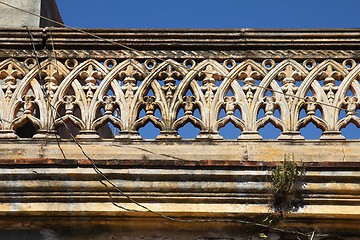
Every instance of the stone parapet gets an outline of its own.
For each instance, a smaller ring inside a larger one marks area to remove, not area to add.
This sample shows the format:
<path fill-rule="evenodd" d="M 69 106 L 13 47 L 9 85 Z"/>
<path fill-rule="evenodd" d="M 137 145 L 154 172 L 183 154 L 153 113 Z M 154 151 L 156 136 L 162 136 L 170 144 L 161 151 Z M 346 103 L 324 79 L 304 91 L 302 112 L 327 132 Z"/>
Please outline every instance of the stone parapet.
<path fill-rule="evenodd" d="M 111 235 L 123 239 L 249 239 L 267 235 L 271 239 L 327 239 L 331 236 L 356 239 L 360 217 L 359 186 L 360 161 L 359 140 L 346 139 L 342 132 L 350 123 L 360 128 L 359 109 L 359 31 L 355 29 L 313 30 L 263 30 L 245 29 L 223 30 L 123 30 L 95 29 L 83 30 L 106 39 L 94 39 L 89 35 L 72 30 L 54 28 L 4 29 L 0 30 L 0 224 L 5 229 L 16 229 L 15 233 L 0 230 L 0 237 L 7 234 L 29 234 L 33 236 L 51 236 L 64 239 L 72 237 L 102 239 Z M 282 199 L 290 205 L 279 209 L 274 202 L 275 194 L 276 170 L 283 174 L 295 173 L 289 185 L 289 193 L 296 193 L 293 199 Z M 323 132 L 318 140 L 307 140 L 300 131 L 311 123 Z M 271 124 L 281 132 L 277 139 L 263 140 L 259 130 Z M 236 139 L 230 140 L 219 130 L 231 123 L 241 132 Z M 160 132 L 154 139 L 143 138 L 140 129 L 153 124 Z M 179 129 L 189 124 L 197 128 L 198 133 L 192 140 L 182 136 Z M 294 169 L 281 172 L 287 161 L 293 164 Z M 157 233 L 150 234 L 150 229 L 156 229 Z"/>
<path fill-rule="evenodd" d="M 173 30 L 167 33 L 160 30 L 128 30 L 90 30 L 105 39 L 94 40 L 88 35 L 74 31 L 47 28 L 41 31 L 37 29 L 4 29 L 0 31 L 0 68 L 2 72 L 3 92 L 0 96 L 3 111 L 0 116 L 4 120 L 0 137 L 9 138 L 17 137 L 10 131 L 17 131 L 20 137 L 46 137 L 45 131 L 62 129 L 65 123 L 71 123 L 74 136 L 83 139 L 110 138 L 133 140 L 139 139 L 138 130 L 150 122 L 161 131 L 157 139 L 179 139 L 178 129 L 190 122 L 201 131 L 196 138 L 218 140 L 223 138 L 218 131 L 230 122 L 243 132 L 238 139 L 261 140 L 258 130 L 271 123 L 282 132 L 278 139 L 284 140 L 303 139 L 299 131 L 311 122 L 323 131 L 321 140 L 343 140 L 341 130 L 350 124 L 360 125 L 357 111 L 359 107 L 358 56 L 352 45 L 357 43 L 357 32 L 353 30 L 297 30 L 266 32 L 262 30 L 188 30 Z M 20 134 L 18 128 L 26 123 L 33 126 L 33 135 Z M 306 48 L 291 45 L 305 37 L 309 41 Z M 147 50 L 121 49 L 131 40 L 135 48 Z M 267 46 L 273 41 L 284 44 L 273 49 Z M 8 39 L 9 31 L 14 31 L 14 37 Z M 284 34 L 281 41 L 276 37 Z M 260 40 L 262 45 L 253 45 Z M 226 51 L 216 44 L 226 47 Z"/>

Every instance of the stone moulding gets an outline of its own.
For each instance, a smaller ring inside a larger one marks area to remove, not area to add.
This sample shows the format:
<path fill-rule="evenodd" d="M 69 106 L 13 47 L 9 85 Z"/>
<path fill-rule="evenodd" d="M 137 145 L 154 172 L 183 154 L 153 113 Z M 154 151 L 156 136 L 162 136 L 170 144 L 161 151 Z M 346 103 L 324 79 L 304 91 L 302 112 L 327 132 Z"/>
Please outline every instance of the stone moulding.
<path fill-rule="evenodd" d="M 357 235 L 360 220 L 359 197 L 359 140 L 347 140 L 340 130 L 351 124 L 359 127 L 360 72 L 359 31 L 355 29 L 293 30 L 270 30 L 244 29 L 222 30 L 86 29 L 92 33 L 136 49 L 132 51 L 105 41 L 97 40 L 72 30 L 55 28 L 29 29 L 34 38 L 33 43 L 26 29 L 0 28 L 0 192 L 0 224 L 6 228 L 24 229 L 19 223 L 19 217 L 29 229 L 56 228 L 74 223 L 70 228 L 77 231 L 81 222 L 91 229 L 105 225 L 113 232 L 124 230 L 135 218 L 144 229 L 159 229 L 161 236 L 173 236 L 163 226 L 197 231 L 198 237 L 228 237 L 245 236 L 244 230 L 252 229 L 247 224 L 213 223 L 189 224 L 185 222 L 170 222 L 135 205 L 119 194 L 100 183 L 101 176 L 94 171 L 92 163 L 82 152 L 69 133 L 73 134 L 86 153 L 111 181 L 133 199 L 155 211 L 179 218 L 193 219 L 204 217 L 226 220 L 243 218 L 258 221 L 269 216 L 283 217 L 277 227 L 307 232 L 315 231 L 343 236 Z M 269 207 L 271 169 L 279 165 L 287 154 L 293 154 L 298 164 L 303 163 L 306 169 L 304 179 L 296 188 L 301 193 L 302 205 L 285 213 L 279 213 Z M 323 131 L 319 140 L 305 140 L 299 131 L 311 123 Z M 268 124 L 275 126 L 281 133 L 277 140 L 262 140 L 259 130 Z M 150 122 L 161 131 L 155 140 L 142 139 L 139 130 Z M 230 123 L 241 131 L 237 140 L 225 140 L 218 130 Z M 199 129 L 199 134 L 193 139 L 182 139 L 178 130 L 189 123 Z M 109 191 L 119 205 L 137 211 L 126 211 L 112 204 Z M 206 229 L 214 226 L 219 231 L 214 235 L 209 234 Z"/>
<path fill-rule="evenodd" d="M 86 142 L 82 144 L 84 151 L 88 153 L 105 175 L 125 193 L 138 202 L 153 210 L 178 219 L 221 219 L 226 220 L 247 219 L 253 221 L 271 216 L 275 217 L 284 216 L 277 226 L 303 232 L 311 232 L 316 228 L 321 234 L 357 234 L 359 219 L 359 160 L 358 142 L 307 143 L 269 142 L 260 141 L 246 143 L 226 142 L 213 144 L 201 142 L 195 143 L 163 143 L 153 142 L 129 144 L 103 142 L 93 143 Z M 168 221 L 148 212 L 131 202 L 112 188 L 105 188 L 99 181 L 99 176 L 92 167 L 92 163 L 83 156 L 76 145 L 71 142 L 61 142 L 59 147 L 55 141 L 48 142 L 33 140 L 31 144 L 27 141 L 13 140 L 9 142 L 3 141 L 0 147 L 0 157 L 1 179 L 0 216 L 8 220 L 2 224 L 8 228 L 20 229 L 18 218 L 31 229 L 51 229 L 60 234 L 59 226 L 67 226 L 70 231 L 77 231 L 79 222 L 86 224 L 80 228 L 96 228 L 107 224 L 107 231 L 115 233 L 130 221 L 141 221 L 145 229 L 156 229 L 166 236 L 165 230 L 156 224 L 165 224 L 174 228 L 185 228 L 185 232 L 195 230 L 203 235 L 213 223 L 204 224 L 203 230 L 182 222 Z M 296 160 L 303 163 L 307 173 L 296 188 L 301 197 L 301 207 L 281 214 L 270 209 L 269 201 L 271 194 L 271 168 L 278 164 L 287 152 L 292 152 Z M 218 223 L 221 228 L 217 230 L 216 236 L 226 236 L 231 229 L 241 236 L 241 231 L 253 229 L 247 225 Z M 112 200 L 122 207 L 137 211 L 126 211 L 113 205 L 108 192 L 112 193 Z M 121 234 L 130 234 L 131 229 L 124 229 Z M 74 223 L 69 227 L 67 221 Z"/>
<path fill-rule="evenodd" d="M 108 59 L 117 59 L 124 60 L 130 58 L 145 59 L 156 57 L 163 59 L 169 58 L 173 59 L 184 60 L 188 59 L 203 60 L 208 58 L 221 60 L 232 59 L 245 59 L 249 58 L 274 59 L 278 60 L 290 58 L 295 59 L 325 59 L 329 58 L 336 59 L 360 59 L 360 50 L 293 50 L 246 50 L 214 51 L 196 51 L 174 50 L 146 50 L 140 51 L 118 50 L 70 50 L 63 50 L 55 50 L 56 56 L 59 59 L 63 59 L 74 58 L 82 60 L 92 58 L 102 61 Z M 0 49 L 0 58 L 28 58 L 29 56 L 33 56 L 33 50 L 5 49 Z M 50 51 L 45 49 L 37 52 L 39 59 L 46 59 L 51 53 Z"/>

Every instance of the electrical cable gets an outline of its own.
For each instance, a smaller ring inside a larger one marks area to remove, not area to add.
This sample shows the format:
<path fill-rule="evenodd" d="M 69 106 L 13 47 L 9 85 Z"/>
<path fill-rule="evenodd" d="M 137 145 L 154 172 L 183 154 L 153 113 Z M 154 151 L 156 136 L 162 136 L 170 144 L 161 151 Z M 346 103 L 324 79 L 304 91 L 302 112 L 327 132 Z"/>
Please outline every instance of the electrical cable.
<path fill-rule="evenodd" d="M 302 235 L 303 236 L 308 236 L 308 234 L 302 233 L 297 231 L 287 230 L 282 229 L 274 227 L 264 224 L 243 220 L 237 220 L 215 219 L 195 219 L 189 220 L 176 218 L 154 211 L 146 206 L 136 201 L 130 196 L 125 193 L 110 180 L 97 166 L 94 161 L 85 151 L 82 146 L 77 140 L 55 107 L 50 103 L 48 94 L 44 91 L 46 90 L 42 88 L 44 94 L 50 105 L 56 112 L 59 118 L 60 118 L 69 134 L 74 143 L 78 146 L 82 153 L 90 162 L 93 167 L 94 171 L 104 179 L 98 181 L 102 184 L 107 188 L 109 188 L 108 184 L 115 190 L 121 194 L 122 196 L 126 198 L 131 202 L 148 212 L 171 221 L 191 223 L 198 222 L 215 222 L 232 223 L 236 223 L 249 224 L 255 226 L 269 229 L 280 232 Z M 126 211 L 138 212 L 138 210 L 126 208 L 116 203 L 113 198 L 109 191 L 107 192 L 112 203 L 115 206 Z M 41 68 L 34 44 L 33 37 L 31 37 L 33 46 L 35 53 L 35 57 L 37 60 L 39 72 Z M 32 36 L 31 32 L 29 30 L 29 35 Z M 104 183 L 105 179 L 106 183 Z M 41 75 L 38 76 L 41 77 Z"/>
<path fill-rule="evenodd" d="M 264 228 L 271 229 L 275 231 L 296 234 L 304 236 L 308 236 L 308 234 L 303 233 L 296 231 L 286 230 L 274 227 L 264 224 L 242 220 L 236 220 L 214 219 L 202 219 L 190 220 L 175 218 L 155 211 L 142 204 L 135 200 L 130 196 L 126 194 L 109 179 L 97 166 L 94 161 L 85 151 L 82 146 L 77 140 L 55 107 L 49 102 L 49 97 L 44 88 L 42 88 L 44 94 L 50 105 L 56 112 L 59 118 L 60 118 L 69 134 L 74 143 L 78 146 L 82 153 L 90 162 L 93 167 L 94 171 L 104 179 L 98 181 L 102 184 L 107 188 L 110 187 L 106 184 L 109 184 L 112 188 L 118 192 L 124 197 L 134 204 L 148 212 L 171 221 L 192 223 L 197 222 L 220 222 L 237 223 L 248 224 Z M 112 196 L 108 190 L 107 192 L 112 203 L 115 206 L 126 211 L 138 212 L 138 210 L 126 208 L 118 204 L 114 201 Z M 40 72 L 41 67 L 36 51 L 34 43 L 33 37 L 29 29 L 27 27 L 30 37 L 31 35 L 32 44 L 36 60 Z M 41 74 L 38 75 L 41 81 Z M 105 179 L 106 183 L 104 183 Z"/>
<path fill-rule="evenodd" d="M 55 111 L 59 118 L 62 122 L 65 128 L 68 132 L 73 141 L 80 149 L 83 155 L 93 164 L 95 172 L 98 174 L 100 174 L 106 181 L 110 183 L 111 182 L 101 171 L 95 164 L 94 162 L 84 150 L 83 148 L 72 133 L 70 129 L 68 127 L 66 123 L 63 118 L 54 106 L 51 103 L 48 94 L 44 88 L 41 88 L 46 99 L 48 103 L 54 111 Z M 40 63 L 38 57 L 36 53 L 35 45 L 34 44 L 33 37 L 29 29 L 27 27 L 27 29 L 29 33 L 34 51 L 35 56 L 39 71 L 40 73 L 41 69 Z M 125 196 L 126 194 L 121 191 L 120 189 L 117 189 L 121 194 Z M 39 77 L 41 81 L 41 74 L 39 74 Z M 101 182 L 102 184 L 104 183 L 102 182 Z M 116 186 L 113 184 L 112 184 L 112 185 Z M 129 195 L 128 198 L 130 198 Z"/>

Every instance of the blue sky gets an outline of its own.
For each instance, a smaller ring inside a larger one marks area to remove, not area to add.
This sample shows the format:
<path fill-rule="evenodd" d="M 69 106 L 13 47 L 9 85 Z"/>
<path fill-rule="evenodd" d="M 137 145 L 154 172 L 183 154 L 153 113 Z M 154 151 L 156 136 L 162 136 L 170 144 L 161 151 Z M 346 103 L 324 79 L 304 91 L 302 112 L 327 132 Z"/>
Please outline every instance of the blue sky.
<path fill-rule="evenodd" d="M 359 0 L 299 0 L 295 1 L 289 0 L 207 0 L 183 0 L 179 1 L 161 0 L 134 0 L 130 1 L 126 0 L 57 0 L 63 19 L 67 25 L 75 27 L 108 28 L 353 28 L 360 27 Z"/>
<path fill-rule="evenodd" d="M 72 27 L 89 28 L 356 28 L 360 27 L 360 0 L 299 0 L 295 1 L 287 0 L 209 0 L 184 0 L 180 1 L 158 0 L 149 1 L 139 0 L 135 1 L 113 0 L 98 1 L 92 0 L 57 0 L 58 6 L 65 24 Z M 310 124 L 300 132 L 307 138 L 320 138 L 321 130 Z M 269 139 L 276 138 L 281 132 L 269 124 L 264 128 L 260 130 L 262 136 Z M 229 124 L 219 132 L 225 134 L 230 138 L 235 138 L 240 135 L 240 131 Z M 355 126 L 349 126 L 342 131 L 345 136 L 352 138 L 360 138 L 360 131 Z M 186 126 L 178 131 L 184 136 L 193 137 L 198 133 L 190 126 Z M 155 134 L 149 138 L 155 137 L 158 132 L 144 128 L 139 131 L 145 135 L 150 132 Z"/>

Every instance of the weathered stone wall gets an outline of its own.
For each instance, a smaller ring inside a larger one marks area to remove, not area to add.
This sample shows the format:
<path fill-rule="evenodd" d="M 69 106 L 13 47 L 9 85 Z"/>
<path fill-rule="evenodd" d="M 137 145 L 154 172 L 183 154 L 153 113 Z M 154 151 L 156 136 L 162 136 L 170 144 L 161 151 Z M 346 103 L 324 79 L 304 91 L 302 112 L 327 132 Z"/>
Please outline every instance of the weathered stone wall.
<path fill-rule="evenodd" d="M 358 113 L 360 105 L 359 65 L 360 57 L 357 49 L 360 43 L 359 32 L 355 30 L 251 30 L 88 30 L 106 39 L 95 40 L 88 35 L 71 30 L 52 28 L 30 30 L 33 40 L 25 29 L 8 29 L 0 29 L 0 227 L 0 237 L 16 238 L 71 239 L 87 238 L 100 239 L 257 239 L 264 234 L 273 239 L 357 239 L 360 220 L 359 184 L 360 162 L 359 139 L 347 140 L 340 130 L 351 124 L 360 127 Z M 273 170 L 283 166 L 285 159 L 294 161 L 295 166 L 304 170 L 303 176 L 297 174 L 291 185 L 292 198 L 288 210 L 274 208 L 274 189 Z M 319 140 L 305 140 L 300 131 L 311 122 L 323 131 Z M 272 124 L 282 132 L 278 139 L 262 140 L 259 130 L 267 124 Z M 230 122 L 242 132 L 236 140 L 224 139 L 219 130 Z M 160 130 L 156 139 L 143 139 L 139 130 L 150 122 Z M 181 127 L 189 123 L 199 129 L 199 134 L 192 139 L 182 139 L 179 133 Z M 126 43 L 137 50 L 123 49 L 120 43 Z"/>
<path fill-rule="evenodd" d="M 315 33 L 294 31 L 294 41 L 290 42 L 284 37 L 281 41 L 275 33 L 272 39 L 268 33 L 259 32 L 237 35 L 232 31 L 224 32 L 194 33 L 193 38 L 203 38 L 196 44 L 187 39 L 181 40 L 171 46 L 165 43 L 174 40 L 182 31 L 169 33 L 165 37 L 158 32 L 162 42 L 149 38 L 149 33 L 114 33 L 104 30 L 98 32 L 109 40 L 100 40 L 95 44 L 79 33 L 60 29 L 47 29 L 42 32 L 35 30 L 31 33 L 34 38 L 29 42 L 29 33 L 18 29 L 16 38 L 18 45 L 12 49 L 7 42 L 3 42 L 4 48 L 0 56 L 4 94 L 0 94 L 2 109 L 0 116 L 4 120 L 0 133 L 0 138 L 32 137 L 41 138 L 51 130 L 57 130 L 63 138 L 70 138 L 64 129 L 64 122 L 72 125 L 72 134 L 79 139 L 120 139 L 135 140 L 140 139 L 139 130 L 150 122 L 161 131 L 157 139 L 179 140 L 179 129 L 189 123 L 200 129 L 196 139 L 222 140 L 220 129 L 228 124 L 234 124 L 240 131 L 239 140 L 260 140 L 259 129 L 271 124 L 281 131 L 279 140 L 305 139 L 300 133 L 301 129 L 312 123 L 322 130 L 321 140 L 344 140 L 341 130 L 351 124 L 360 125 L 358 114 L 360 89 L 358 78 L 360 71 L 357 53 L 353 48 L 359 40 L 355 32 L 336 31 L 338 42 L 347 41 L 351 44 L 341 46 L 332 40 L 333 36 L 325 31 Z M 108 41 L 128 41 L 133 35 L 138 49 L 153 46 L 153 51 L 135 51 L 113 50 L 122 47 Z M 222 50 L 218 45 L 221 41 L 231 49 L 235 48 L 238 40 L 239 48 L 243 48 L 243 35 L 248 35 L 247 44 L 252 48 L 239 51 Z M 280 41 L 278 50 L 253 50 L 266 47 L 273 41 Z M 302 49 L 301 37 L 308 37 L 309 46 L 316 50 Z M 34 128 L 28 134 L 22 131 L 24 125 Z M 32 43 L 38 50 L 35 59 L 31 49 Z M 266 37 L 262 45 L 257 46 L 260 37 Z M 158 53 L 164 55 L 169 54 L 172 58 L 159 58 Z M 292 47 L 291 53 L 281 49 Z M 5 28 L 1 35 L 5 37 L 8 32 Z M 72 38 L 72 43 L 67 42 L 68 35 Z M 190 50 L 195 48 L 208 50 Z M 23 45 L 25 49 L 18 50 Z"/>
<path fill-rule="evenodd" d="M 39 27 L 54 26 L 58 25 L 52 22 L 45 20 L 33 15 L 18 10 L 2 4 L 0 4 L 0 27 L 25 27 L 23 26 L 32 27 Z M 13 6 L 35 14 L 60 22 L 62 22 L 55 0 L 3 0 L 4 3 L 8 4 Z"/>

